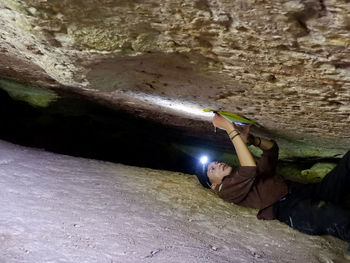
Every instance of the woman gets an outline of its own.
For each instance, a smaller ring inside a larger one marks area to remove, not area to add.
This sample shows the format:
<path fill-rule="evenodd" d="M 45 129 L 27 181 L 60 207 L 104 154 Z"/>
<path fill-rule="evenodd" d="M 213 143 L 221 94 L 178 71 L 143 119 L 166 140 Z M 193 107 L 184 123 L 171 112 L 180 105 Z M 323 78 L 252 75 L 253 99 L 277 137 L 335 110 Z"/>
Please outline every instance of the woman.
<path fill-rule="evenodd" d="M 257 219 L 276 219 L 306 234 L 318 235 L 327 234 L 332 235 L 350 243 L 350 211 L 342 207 L 342 203 L 350 192 L 350 151 L 345 155 L 340 162 L 320 183 L 312 184 L 302 184 L 285 180 L 275 173 L 278 157 L 278 147 L 276 142 L 253 136 L 249 134 L 250 126 L 237 126 L 218 114 L 213 116 L 213 125 L 226 131 L 235 148 L 240 163 L 240 167 L 236 170 L 223 162 L 213 162 L 209 164 L 206 172 L 197 175 L 203 186 L 214 190 L 223 200 L 240 205 L 259 209 Z M 262 149 L 263 153 L 259 161 L 255 161 L 246 144 L 248 142 Z M 350 244 L 344 256 L 350 261 Z"/>

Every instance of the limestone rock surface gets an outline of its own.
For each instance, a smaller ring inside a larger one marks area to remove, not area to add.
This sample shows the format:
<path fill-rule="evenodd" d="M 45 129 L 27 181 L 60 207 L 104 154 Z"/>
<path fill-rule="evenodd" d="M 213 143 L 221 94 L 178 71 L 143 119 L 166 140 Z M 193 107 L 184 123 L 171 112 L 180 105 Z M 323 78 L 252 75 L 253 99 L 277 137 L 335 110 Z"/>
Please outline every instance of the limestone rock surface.
<path fill-rule="evenodd" d="M 202 113 L 201 109 L 210 108 L 237 113 L 257 121 L 265 128 L 255 130 L 259 134 L 266 134 L 275 139 L 297 156 L 331 156 L 343 154 L 350 145 L 349 125 L 350 121 L 350 2 L 345 0 L 282 0 L 274 1 L 181 0 L 113 1 L 109 0 L 0 0 L 0 76 L 5 79 L 56 90 L 60 89 L 77 92 L 97 102 L 160 122 L 171 127 L 179 127 L 188 132 L 212 139 L 212 135 L 207 135 L 211 130 L 210 117 Z M 302 145 L 303 150 L 295 150 L 295 145 Z"/>
<path fill-rule="evenodd" d="M 278 263 L 307 262 L 313 263 L 326 262 L 342 262 L 342 254 L 346 246 L 345 242 L 329 236 L 312 236 L 303 234 L 275 220 L 261 221 L 256 218 L 257 210 L 240 207 L 223 201 L 212 192 L 201 187 L 195 176 L 165 171 L 128 166 L 107 162 L 55 154 L 36 149 L 18 146 L 0 140 L 0 197 L 2 201 L 0 208 L 0 261 L 8 263 L 60 262 L 65 263 L 85 262 L 96 263 L 124 262 L 128 263 L 143 262 L 173 262 L 204 263 L 219 262 L 225 263 L 236 262 Z"/>

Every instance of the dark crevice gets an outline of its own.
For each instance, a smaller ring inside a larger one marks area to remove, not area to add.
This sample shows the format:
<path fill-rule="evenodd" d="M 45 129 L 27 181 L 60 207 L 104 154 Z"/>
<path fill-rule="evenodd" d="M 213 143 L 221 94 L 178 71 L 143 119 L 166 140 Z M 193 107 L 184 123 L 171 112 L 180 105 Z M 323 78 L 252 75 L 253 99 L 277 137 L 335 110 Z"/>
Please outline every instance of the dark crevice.
<path fill-rule="evenodd" d="M 196 0 L 194 4 L 195 8 L 198 8 L 196 9 L 207 11 L 212 15 L 212 12 L 210 7 L 209 4 L 208 0 Z"/>
<path fill-rule="evenodd" d="M 149 83 L 145 83 L 147 86 L 153 90 L 155 90 L 155 89 L 153 85 Z"/>
<path fill-rule="evenodd" d="M 298 16 L 297 15 L 296 20 L 300 26 L 305 32 L 301 34 L 298 35 L 298 37 L 304 36 L 309 34 L 310 32 L 310 31 L 307 26 L 306 21 L 307 20 L 305 20 L 301 17 Z"/>
<path fill-rule="evenodd" d="M 319 0 L 320 5 L 321 9 L 319 15 L 320 16 L 325 16 L 327 12 L 327 8 L 324 2 L 324 0 Z"/>
<path fill-rule="evenodd" d="M 110 161 L 130 165 L 190 173 L 194 172 L 199 157 L 182 150 L 180 145 L 197 146 L 205 146 L 207 142 L 185 135 L 182 130 L 171 129 L 155 122 L 150 121 L 119 111 L 112 110 L 89 100 L 80 95 L 68 94 L 60 94 L 61 98 L 55 102 L 51 103 L 47 108 L 35 108 L 24 102 L 12 100 L 5 91 L 0 90 L 0 116 L 1 120 L 0 139 L 27 146 L 45 149 L 52 152 L 76 156 Z"/>
<path fill-rule="evenodd" d="M 319 18 L 326 15 L 327 14 L 327 10 L 326 5 L 325 5 L 323 0 L 318 0 L 318 4 L 313 1 L 308 1 L 304 3 L 305 7 L 301 12 L 295 13 L 291 16 L 297 21 L 300 26 L 305 32 L 298 35 L 298 37 L 301 37 L 306 35 L 310 33 L 310 30 L 307 25 L 307 21 L 312 19 Z"/>
<path fill-rule="evenodd" d="M 343 62 L 339 61 L 341 62 L 337 62 L 331 63 L 337 68 L 343 69 L 347 68 L 350 68 L 350 62 Z"/>
<path fill-rule="evenodd" d="M 222 160 L 223 153 L 234 153 L 234 150 L 224 131 L 219 130 L 212 140 L 205 139 L 197 133 L 185 131 L 180 127 L 168 127 L 154 121 L 147 120 L 142 118 L 142 112 L 138 114 L 131 114 L 121 110 L 117 111 L 97 103 L 94 99 L 77 94 L 73 94 L 71 90 L 62 90 L 58 91 L 60 98 L 45 108 L 35 108 L 24 102 L 12 100 L 5 91 L 0 90 L 0 118 L 1 122 L 0 139 L 9 141 L 17 144 L 39 148 L 58 153 L 74 156 L 103 160 L 129 165 L 181 172 L 193 174 L 198 166 L 198 159 L 201 149 L 206 149 L 212 153 L 212 159 Z M 310 167 L 316 160 L 304 159 L 305 167 Z M 222 137 L 226 143 L 219 143 Z M 229 163 L 231 159 L 224 160 Z M 242 110 L 237 106 L 238 111 Z M 190 151 L 189 148 L 196 149 Z"/>

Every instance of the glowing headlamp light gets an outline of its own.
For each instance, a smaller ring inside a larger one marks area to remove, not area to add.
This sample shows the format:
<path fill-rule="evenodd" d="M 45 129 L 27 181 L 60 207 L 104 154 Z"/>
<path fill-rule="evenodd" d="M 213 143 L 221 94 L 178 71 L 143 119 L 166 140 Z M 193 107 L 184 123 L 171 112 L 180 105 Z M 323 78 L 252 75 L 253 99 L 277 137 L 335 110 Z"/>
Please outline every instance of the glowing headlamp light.
<path fill-rule="evenodd" d="M 204 164 L 208 163 L 208 159 L 209 160 L 207 156 L 201 156 L 200 159 L 201 164 L 206 165 Z"/>
<path fill-rule="evenodd" d="M 199 160 L 202 165 L 202 173 L 206 173 L 205 168 L 206 170 L 206 165 L 207 165 L 209 161 L 209 157 L 205 155 L 204 155 L 202 156 L 201 156 Z"/>
<path fill-rule="evenodd" d="M 210 161 L 210 157 L 206 155 L 201 155 L 197 160 L 199 161 L 197 167 L 196 174 L 198 179 L 202 185 L 206 188 L 211 188 L 211 183 L 208 177 L 207 172 L 207 166 Z"/>

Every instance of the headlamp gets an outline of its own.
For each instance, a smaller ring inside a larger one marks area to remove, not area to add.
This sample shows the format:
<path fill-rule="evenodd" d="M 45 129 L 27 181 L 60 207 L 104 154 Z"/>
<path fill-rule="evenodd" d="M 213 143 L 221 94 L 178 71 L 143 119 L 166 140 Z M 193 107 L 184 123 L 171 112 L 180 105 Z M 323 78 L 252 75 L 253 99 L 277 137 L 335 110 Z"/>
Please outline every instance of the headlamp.
<path fill-rule="evenodd" d="M 209 161 L 210 163 L 210 159 L 207 155 L 203 155 L 199 157 L 198 160 L 199 161 L 197 165 L 196 175 L 199 181 L 205 188 L 209 188 L 211 187 L 211 183 L 207 175 L 207 168 Z"/>
<path fill-rule="evenodd" d="M 208 163 L 208 157 L 204 155 L 200 157 L 200 162 L 204 165 Z"/>

